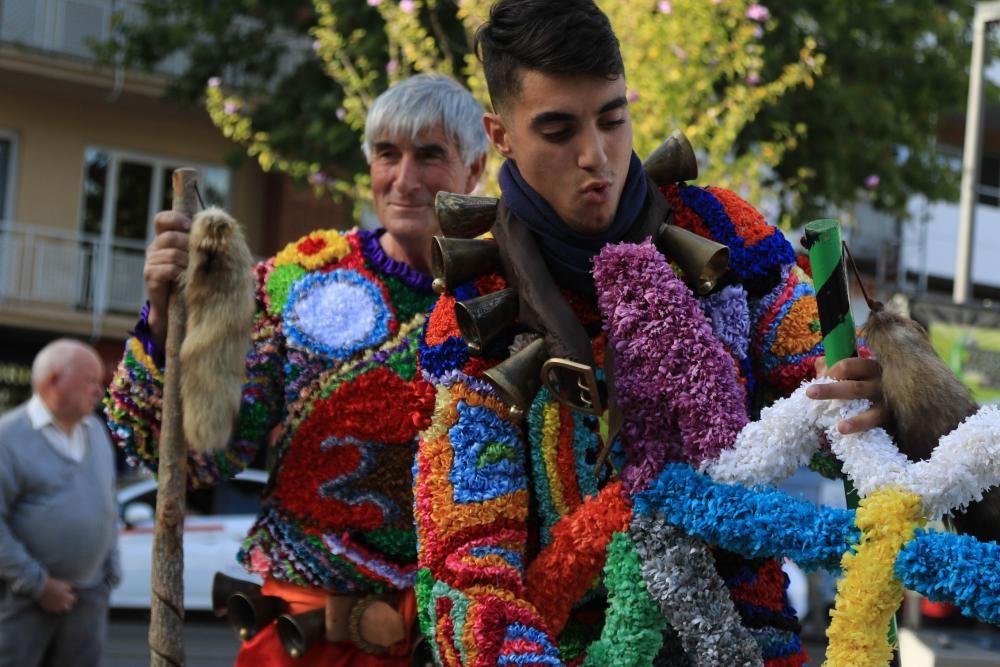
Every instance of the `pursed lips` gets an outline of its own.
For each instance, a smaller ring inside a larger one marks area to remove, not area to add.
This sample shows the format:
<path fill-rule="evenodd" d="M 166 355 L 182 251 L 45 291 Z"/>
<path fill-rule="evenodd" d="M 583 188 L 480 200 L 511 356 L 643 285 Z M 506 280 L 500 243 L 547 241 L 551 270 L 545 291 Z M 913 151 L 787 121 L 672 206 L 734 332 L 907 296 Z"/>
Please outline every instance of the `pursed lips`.
<path fill-rule="evenodd" d="M 580 191 L 581 198 L 589 204 L 600 205 L 604 203 L 609 199 L 611 190 L 611 181 L 603 180 L 599 181 L 589 181 Z"/>
<path fill-rule="evenodd" d="M 592 191 L 600 191 L 611 187 L 613 181 L 609 179 L 597 179 L 595 180 L 591 180 L 587 182 L 581 187 L 581 191 L 585 193 Z"/>

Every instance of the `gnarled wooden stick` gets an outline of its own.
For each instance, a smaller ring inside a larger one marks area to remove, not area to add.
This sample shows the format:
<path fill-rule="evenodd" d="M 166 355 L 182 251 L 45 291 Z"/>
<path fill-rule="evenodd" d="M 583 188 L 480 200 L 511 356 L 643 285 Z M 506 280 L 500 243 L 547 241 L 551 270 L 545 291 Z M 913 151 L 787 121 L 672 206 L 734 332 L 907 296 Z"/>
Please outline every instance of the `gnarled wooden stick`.
<path fill-rule="evenodd" d="M 182 423 L 179 353 L 185 334 L 185 314 L 183 294 L 175 284 L 169 298 L 166 346 L 166 368 L 164 383 L 158 467 L 158 483 L 152 563 L 152 593 L 149 641 L 152 667 L 179 667 L 185 664 L 183 636 L 184 602 L 183 573 L 183 527 L 186 499 L 186 458 L 187 452 Z M 173 171 L 173 210 L 193 219 L 198 208 L 197 186 L 200 174 L 195 169 L 183 168 Z"/>

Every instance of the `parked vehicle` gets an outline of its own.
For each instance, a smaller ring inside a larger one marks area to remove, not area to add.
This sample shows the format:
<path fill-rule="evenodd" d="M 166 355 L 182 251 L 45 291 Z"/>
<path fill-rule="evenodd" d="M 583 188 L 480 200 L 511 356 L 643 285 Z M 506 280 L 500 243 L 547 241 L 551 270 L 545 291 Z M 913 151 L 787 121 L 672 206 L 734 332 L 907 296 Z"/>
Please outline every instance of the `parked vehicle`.
<path fill-rule="evenodd" d="M 249 469 L 220 485 L 188 492 L 184 534 L 184 584 L 185 610 L 211 610 L 211 580 L 218 570 L 234 577 L 260 582 L 260 578 L 250 574 L 236 561 L 235 556 L 259 510 L 261 496 L 267 481 L 267 472 Z M 111 593 L 111 608 L 149 608 L 151 596 L 152 549 L 157 486 L 154 479 L 143 479 L 118 491 L 120 518 L 119 546 L 123 573 L 121 584 Z"/>

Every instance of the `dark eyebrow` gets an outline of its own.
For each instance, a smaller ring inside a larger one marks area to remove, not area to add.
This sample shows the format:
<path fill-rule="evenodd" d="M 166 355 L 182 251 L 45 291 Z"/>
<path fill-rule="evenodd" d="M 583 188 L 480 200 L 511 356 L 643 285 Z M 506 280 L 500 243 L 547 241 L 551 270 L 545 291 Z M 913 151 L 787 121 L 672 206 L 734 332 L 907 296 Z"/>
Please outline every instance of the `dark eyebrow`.
<path fill-rule="evenodd" d="M 551 111 L 547 112 L 543 112 L 534 117 L 530 125 L 536 129 L 548 124 L 562 122 L 570 122 L 575 120 L 575 116 L 569 113 L 557 111 Z"/>
<path fill-rule="evenodd" d="M 446 148 L 442 145 L 438 143 L 429 143 L 416 146 L 417 150 L 426 153 L 436 155 L 443 155 L 447 153 Z"/>
<path fill-rule="evenodd" d="M 537 129 L 541 126 L 553 123 L 574 121 L 577 118 L 572 114 L 566 112 L 556 111 L 543 112 L 534 117 L 531 123 L 532 127 Z M 599 115 L 627 106 L 628 102 L 625 96 L 619 96 L 604 104 L 598 111 Z"/>
<path fill-rule="evenodd" d="M 385 150 L 393 149 L 397 148 L 395 144 L 391 142 L 383 141 L 379 141 L 374 143 L 374 148 L 376 152 L 379 152 Z"/>
<path fill-rule="evenodd" d="M 598 113 L 600 115 L 627 105 L 627 100 L 625 96 L 619 96 L 609 101 L 601 107 Z"/>

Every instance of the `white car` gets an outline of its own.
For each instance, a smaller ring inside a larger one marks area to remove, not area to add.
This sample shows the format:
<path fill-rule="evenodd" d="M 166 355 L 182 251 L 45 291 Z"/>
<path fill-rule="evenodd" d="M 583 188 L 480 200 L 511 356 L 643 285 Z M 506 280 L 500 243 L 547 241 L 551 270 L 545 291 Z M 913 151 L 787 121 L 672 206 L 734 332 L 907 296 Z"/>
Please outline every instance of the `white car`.
<path fill-rule="evenodd" d="M 230 576 L 261 583 L 259 578 L 247 572 L 236 560 L 236 555 L 259 510 L 261 496 L 267 481 L 267 472 L 249 469 L 240 473 L 234 478 L 215 486 L 188 492 L 184 534 L 184 586 L 185 610 L 211 610 L 211 586 L 215 572 L 220 571 Z M 122 582 L 111 593 L 111 608 L 150 608 L 153 534 L 157 486 L 154 479 L 145 479 L 121 489 L 117 495 L 120 514 L 119 546 L 122 566 Z"/>

